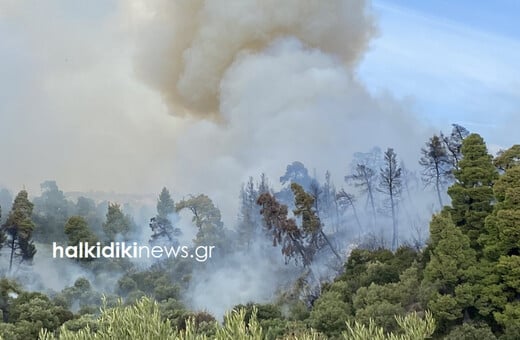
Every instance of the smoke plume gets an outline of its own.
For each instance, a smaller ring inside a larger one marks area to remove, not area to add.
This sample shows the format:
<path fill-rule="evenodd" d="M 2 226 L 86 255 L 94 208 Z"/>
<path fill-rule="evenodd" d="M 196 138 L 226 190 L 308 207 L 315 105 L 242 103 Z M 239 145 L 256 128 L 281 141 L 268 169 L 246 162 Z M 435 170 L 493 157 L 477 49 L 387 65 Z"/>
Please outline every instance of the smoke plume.
<path fill-rule="evenodd" d="M 373 14 L 368 1 L 354 0 L 301 1 L 246 0 L 242 1 L 161 1 L 139 5 L 142 20 L 137 55 L 137 72 L 142 79 L 162 94 L 172 114 L 187 118 L 176 136 L 174 176 L 176 189 L 183 193 L 206 192 L 218 203 L 226 220 L 236 215 L 237 183 L 262 172 L 275 179 L 279 177 L 288 163 L 299 160 L 322 175 L 328 168 L 336 178 L 342 179 L 353 151 L 367 150 L 376 145 L 394 147 L 402 158 L 416 160 L 418 147 L 405 138 L 421 141 L 419 126 L 404 104 L 386 95 L 373 97 L 357 78 L 356 67 L 377 31 Z"/>
<path fill-rule="evenodd" d="M 242 53 L 257 53 L 264 50 L 275 40 L 284 37 L 294 37 L 307 47 L 319 50 L 327 54 L 334 55 L 349 67 L 358 61 L 375 31 L 374 21 L 367 9 L 366 1 L 362 0 L 288 0 L 282 1 L 268 0 L 212 1 L 194 0 L 156 2 L 151 9 L 150 25 L 146 38 L 147 43 L 141 51 L 138 71 L 141 77 L 161 93 L 170 106 L 172 113 L 176 115 L 197 115 L 203 117 L 216 116 L 219 111 L 221 84 L 224 74 Z"/>
<path fill-rule="evenodd" d="M 138 8 L 143 21 L 139 31 L 136 68 L 139 77 L 161 94 L 171 114 L 185 118 L 182 129 L 177 132 L 175 146 L 174 187 L 181 193 L 207 193 L 218 205 L 228 226 L 236 220 L 239 182 L 263 172 L 276 183 L 288 163 L 297 159 L 322 176 L 330 169 L 340 187 L 353 152 L 367 151 L 375 145 L 395 148 L 400 158 L 411 163 L 417 163 L 418 146 L 424 132 L 405 104 L 385 94 L 374 97 L 358 79 L 355 69 L 377 31 L 374 17 L 368 1 L 358 0 L 284 0 L 198 1 L 144 1 Z M 187 301 L 192 308 L 207 308 L 218 316 L 235 304 L 251 301 L 264 302 L 273 299 L 281 282 L 290 282 L 291 275 L 274 274 L 281 267 L 267 264 L 263 255 L 253 252 L 227 258 L 228 264 L 217 270 L 197 272 L 187 294 Z M 276 276 L 280 282 L 268 279 Z"/>

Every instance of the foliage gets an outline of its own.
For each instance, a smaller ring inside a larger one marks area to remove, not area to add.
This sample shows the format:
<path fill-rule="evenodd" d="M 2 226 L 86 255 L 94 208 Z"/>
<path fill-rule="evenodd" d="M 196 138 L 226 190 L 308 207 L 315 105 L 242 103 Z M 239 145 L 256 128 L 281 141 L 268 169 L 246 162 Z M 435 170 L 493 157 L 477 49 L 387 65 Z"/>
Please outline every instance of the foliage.
<path fill-rule="evenodd" d="M 25 291 L 14 281 L 4 278 L 0 280 L 0 308 L 4 322 L 0 323 L 0 335 L 7 339 L 89 339 L 306 339 L 420 339 L 430 337 L 453 339 L 517 339 L 520 332 L 520 173 L 517 145 L 501 153 L 492 161 L 482 138 L 457 125 L 450 136 L 433 136 L 423 150 L 424 181 L 436 187 L 440 205 L 443 186 L 449 181 L 455 181 L 448 191 L 453 203 L 431 218 L 429 240 L 425 249 L 407 246 L 383 248 L 384 243 L 360 244 L 358 249 L 348 249 L 349 256 L 341 271 L 331 260 L 327 248 L 348 250 L 341 245 L 351 241 L 350 227 L 355 224 L 354 195 L 344 190 L 336 191 L 328 171 L 322 185 L 298 162 L 291 164 L 282 178 L 285 194 L 290 193 L 290 202 L 270 189 L 264 174 L 257 185 L 251 177 L 241 191 L 241 207 L 237 233 L 224 228 L 218 206 L 205 195 L 189 196 L 175 204 L 167 189 L 163 189 L 157 201 L 157 214 L 151 221 L 152 233 L 169 243 L 175 242 L 171 213 L 188 211 L 197 230 L 195 244 L 224 245 L 236 252 L 232 257 L 209 263 L 202 268 L 212 274 L 248 250 L 262 251 L 267 248 L 252 246 L 267 234 L 276 246 L 280 245 L 287 262 L 294 259 L 305 266 L 277 266 L 276 257 L 265 257 L 276 272 L 270 280 L 282 282 L 271 303 L 238 305 L 226 315 L 222 324 L 206 311 L 189 311 L 182 302 L 193 278 L 200 278 L 200 270 L 188 259 L 164 260 L 145 268 L 131 261 L 98 259 L 94 261 L 70 264 L 83 271 L 92 282 L 83 277 L 60 292 L 50 291 L 46 294 Z M 34 199 L 38 206 L 36 228 L 66 216 L 60 231 L 74 245 L 82 241 L 94 242 L 106 211 L 105 232 L 109 240 L 128 237 L 132 227 L 130 219 L 117 204 L 96 204 L 92 199 L 80 198 L 75 206 L 66 200 L 54 182 L 48 182 L 41 198 Z M 385 190 L 388 206 L 401 210 L 400 227 L 414 213 L 406 192 L 405 171 L 392 149 L 388 149 L 383 160 L 381 151 L 355 155 L 353 173 L 348 178 L 366 199 L 366 205 L 360 216 L 371 219 L 370 193 L 376 180 L 380 180 L 386 189 L 390 188 L 388 178 L 394 178 L 392 190 Z M 31 220 L 32 205 L 26 193 L 20 192 L 8 215 L 6 205 L 2 202 L 3 216 L 10 224 L 4 224 L 7 240 L 11 240 L 8 228 L 17 228 L 16 235 L 25 237 L 20 246 L 32 244 L 30 235 L 34 227 Z M 113 274 L 116 296 L 110 294 L 102 304 L 102 295 L 94 288 Z M 22 265 L 12 274 L 26 286 L 37 275 L 28 268 Z M 394 241 L 399 241 L 399 234 L 394 232 Z"/>
<path fill-rule="evenodd" d="M 375 227 L 377 217 L 375 201 L 375 193 L 377 185 L 376 181 L 377 179 L 377 169 L 373 163 L 374 162 L 368 162 L 368 165 L 366 160 L 362 160 L 362 163 L 355 163 L 353 174 L 349 175 L 344 178 L 347 183 L 354 183 L 354 187 L 360 188 L 361 194 L 366 195 L 370 204 L 372 212 L 373 223 Z"/>
<path fill-rule="evenodd" d="M 396 317 L 396 321 L 402 331 L 402 334 L 392 333 L 386 334 L 383 328 L 376 326 L 373 320 L 369 321 L 367 326 L 358 322 L 351 323 L 347 322 L 347 331 L 343 332 L 343 338 L 347 340 L 387 340 L 405 340 L 426 339 L 432 336 L 435 329 L 435 321 L 430 313 L 427 312 L 424 319 L 419 318 L 417 314 L 413 313 L 403 317 L 399 316 Z"/>
<path fill-rule="evenodd" d="M 308 266 L 312 261 L 313 254 L 303 246 L 302 241 L 304 236 L 293 218 L 288 218 L 288 207 L 278 202 L 274 196 L 269 193 L 264 193 L 257 199 L 257 204 L 261 206 L 260 212 L 264 220 L 266 230 L 270 233 L 273 240 L 273 246 L 281 245 L 282 254 L 286 257 L 286 260 L 293 258 L 297 261 L 299 257 L 304 266 Z"/>
<path fill-rule="evenodd" d="M 31 263 L 36 252 L 36 248 L 32 240 L 32 236 L 34 228 L 34 224 L 31 217 L 34 205 L 29 201 L 27 191 L 23 190 L 17 194 L 10 213 L 5 223 L 3 224 L 2 229 L 7 235 L 7 245 L 10 249 L 9 270 L 10 272 L 13 265 L 13 261 L 16 257 L 21 262 Z"/>
<path fill-rule="evenodd" d="M 440 136 L 444 143 L 448 151 L 451 163 L 454 170 L 458 170 L 460 161 L 463 157 L 461 150 L 463 141 L 470 133 L 467 129 L 460 125 L 456 124 L 452 124 L 452 129 L 451 134 L 447 136 L 443 134 Z"/>
<path fill-rule="evenodd" d="M 95 332 L 88 326 L 75 332 L 69 330 L 65 327 L 60 328 L 58 339 L 62 340 L 99 339 L 111 339 L 115 340 L 124 339 L 138 339 L 163 340 L 176 338 L 176 332 L 171 326 L 168 320 L 162 320 L 157 304 L 146 298 L 145 297 L 132 306 L 123 306 L 121 300 L 118 305 L 112 308 L 103 307 L 102 312 L 98 320 L 98 328 Z M 40 332 L 40 340 L 50 340 L 56 338 L 47 329 Z"/>
<path fill-rule="evenodd" d="M 81 243 L 85 244 L 94 245 L 99 241 L 95 234 L 91 232 L 91 231 L 84 218 L 77 216 L 70 217 L 65 225 L 64 231 L 68 238 L 68 246 L 77 246 Z M 84 260 L 92 260 L 90 257 Z"/>
<path fill-rule="evenodd" d="M 162 320 L 159 308 L 156 302 L 144 297 L 131 306 L 124 306 L 121 300 L 117 306 L 110 308 L 104 306 L 97 322 L 97 331 L 92 330 L 89 325 L 76 331 L 69 330 L 65 325 L 61 327 L 56 337 L 48 329 L 42 329 L 39 336 L 40 340 L 79 340 L 96 339 L 105 340 L 133 339 L 166 340 L 170 339 L 191 340 L 209 339 L 203 334 L 197 333 L 194 318 L 188 319 L 185 329 L 178 331 L 172 327 L 169 320 Z M 248 323 L 244 322 L 245 310 L 238 310 L 227 313 L 224 325 L 216 327 L 215 339 L 261 340 L 263 332 L 256 318 L 256 308 L 253 312 Z"/>
<path fill-rule="evenodd" d="M 294 199 L 293 192 L 291 189 L 291 184 L 295 183 L 299 185 L 306 190 L 310 190 L 311 186 L 314 182 L 313 178 L 309 174 L 308 169 L 304 165 L 304 164 L 298 161 L 294 161 L 292 164 L 287 165 L 285 174 L 279 178 L 281 184 L 286 185 L 280 192 L 276 194 L 276 198 L 285 204 L 291 206 Z"/>
<path fill-rule="evenodd" d="M 195 245 L 212 245 L 219 249 L 224 249 L 225 235 L 220 210 L 216 207 L 208 196 L 202 194 L 197 196 L 192 196 L 177 203 L 175 207 L 176 213 L 186 209 L 190 211 L 193 214 L 192 221 L 195 225 L 198 231 L 194 241 Z"/>
<path fill-rule="evenodd" d="M 16 335 L 22 339 L 29 339 L 36 338 L 39 332 L 42 327 L 51 330 L 55 330 L 66 321 L 72 319 L 72 313 L 60 306 L 54 305 L 47 296 L 40 293 L 30 293 L 24 292 L 14 300 L 10 308 L 9 321 L 15 325 L 14 331 Z"/>
<path fill-rule="evenodd" d="M 344 302 L 340 293 L 335 291 L 327 291 L 321 295 L 314 305 L 309 317 L 310 324 L 313 328 L 329 336 L 339 336 L 344 329 L 345 331 L 345 321 L 351 317 L 352 313 L 352 308 L 348 303 Z"/>
<path fill-rule="evenodd" d="M 165 188 L 163 188 L 159 196 L 157 203 L 157 215 L 151 218 L 150 221 L 149 226 L 152 231 L 152 234 L 149 243 L 153 245 L 160 245 L 165 242 L 168 245 L 177 245 L 178 243 L 175 237 L 181 236 L 181 230 L 174 227 L 170 219 L 175 210 L 174 202 L 170 195 L 169 191 Z"/>
<path fill-rule="evenodd" d="M 249 250 L 253 244 L 254 240 L 259 234 L 259 230 L 261 229 L 260 216 L 260 208 L 255 204 L 260 194 L 260 187 L 256 190 L 252 177 L 250 177 L 247 183 L 241 188 L 240 197 L 241 202 L 240 205 L 239 218 L 237 230 L 238 232 L 238 239 L 239 247 Z"/>
<path fill-rule="evenodd" d="M 427 186 L 434 185 L 437 193 L 440 207 L 442 208 L 443 204 L 441 190 L 451 177 L 452 167 L 445 144 L 444 145 L 440 137 L 434 134 L 421 150 L 422 157 L 419 162 L 423 169 L 422 178 L 423 183 Z"/>
<path fill-rule="evenodd" d="M 501 150 L 493 161 L 494 165 L 500 170 L 505 171 L 515 166 L 520 165 L 520 145 L 517 144 L 506 150 Z"/>
<path fill-rule="evenodd" d="M 467 284 L 471 269 L 476 263 L 476 253 L 470 246 L 469 238 L 458 228 L 454 224 L 449 214 L 445 212 L 434 217 L 431 224 L 433 246 L 429 262 L 424 270 L 423 288 L 429 293 L 427 305 L 432 312 L 439 324 L 439 328 L 441 332 L 447 329 L 454 321 L 461 320 L 472 304 L 471 296 L 466 294 Z"/>
<path fill-rule="evenodd" d="M 128 217 L 124 215 L 119 204 L 115 203 L 109 203 L 105 222 L 103 225 L 103 229 L 108 240 L 109 241 L 114 241 L 117 235 L 124 237 L 130 232 L 131 225 L 130 227 L 131 222 Z"/>
<path fill-rule="evenodd" d="M 59 188 L 56 182 L 48 180 L 44 182 L 40 185 L 42 192 L 40 197 L 36 197 L 33 201 L 34 205 L 34 212 L 33 216 L 36 226 L 34 234 L 34 239 L 39 242 L 44 242 L 49 243 L 54 241 L 58 242 L 65 241 L 64 228 L 66 222 L 73 209 L 73 206 L 71 202 L 67 201 L 63 192 Z"/>
<path fill-rule="evenodd" d="M 97 310 L 97 308 L 101 302 L 101 294 L 93 289 L 90 283 L 86 278 L 80 277 L 74 283 L 71 287 L 67 287 L 63 289 L 60 293 L 56 295 L 54 300 L 58 303 L 62 305 L 67 308 L 71 308 L 76 305 L 81 310 L 87 311 L 92 310 Z"/>
<path fill-rule="evenodd" d="M 492 157 L 488 153 L 483 138 L 476 134 L 472 134 L 465 138 L 462 144 L 461 150 L 463 158 L 459 162 L 459 169 L 454 171 L 456 182 L 448 189 L 448 193 L 452 200 L 452 206 L 449 210 L 456 226 L 460 227 L 469 238 L 471 243 L 472 248 L 479 250 L 478 238 L 484 231 L 484 223 L 486 216 L 490 214 L 493 208 L 492 205 L 494 198 L 492 186 L 498 175 L 496 168 L 492 165 Z"/>
<path fill-rule="evenodd" d="M 95 201 L 92 199 L 84 197 L 79 197 L 76 204 L 74 208 L 74 215 L 80 216 L 84 219 L 91 230 L 97 237 L 101 237 L 104 233 L 102 228 L 105 216 L 105 212 L 100 212 L 96 205 Z"/>
<path fill-rule="evenodd" d="M 161 192 L 158 199 L 156 209 L 157 207 L 157 216 L 161 218 L 169 218 L 167 217 L 175 212 L 175 207 L 173 199 L 171 197 L 170 193 L 166 187 L 164 187 Z"/>
<path fill-rule="evenodd" d="M 463 325 L 454 327 L 448 335 L 443 339 L 448 340 L 472 340 L 477 339 L 488 340 L 492 340 L 497 339 L 490 329 L 487 325 L 476 325 L 468 323 L 461 324 Z"/>

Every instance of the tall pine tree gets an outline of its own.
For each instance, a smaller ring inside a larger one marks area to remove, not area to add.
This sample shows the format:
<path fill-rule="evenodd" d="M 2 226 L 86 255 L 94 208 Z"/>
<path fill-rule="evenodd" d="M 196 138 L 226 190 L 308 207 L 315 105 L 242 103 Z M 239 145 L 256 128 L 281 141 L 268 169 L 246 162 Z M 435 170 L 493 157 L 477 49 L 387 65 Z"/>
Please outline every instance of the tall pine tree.
<path fill-rule="evenodd" d="M 480 314 L 501 326 L 505 339 L 514 339 L 520 332 L 520 306 L 518 302 L 520 298 L 520 166 L 516 165 L 507 168 L 506 172 L 497 181 L 494 186 L 494 191 L 497 202 L 491 215 L 486 218 L 485 225 L 485 233 L 478 239 L 483 248 L 483 256 L 478 267 L 479 276 L 474 284 L 477 298 L 477 306 Z"/>
<path fill-rule="evenodd" d="M 398 164 L 396 154 L 392 148 L 388 148 L 384 155 L 385 167 L 380 169 L 380 180 L 378 190 L 387 196 L 387 207 L 390 211 L 392 220 L 392 250 L 396 250 L 398 247 L 399 238 L 398 233 L 398 203 L 400 198 L 402 186 L 402 169 Z"/>
<path fill-rule="evenodd" d="M 422 178 L 423 183 L 427 186 L 434 185 L 437 194 L 440 207 L 442 210 L 443 204 L 441 191 L 448 181 L 448 178 L 451 174 L 452 169 L 450 159 L 447 150 L 440 137 L 436 135 L 433 135 L 421 150 L 422 157 L 419 162 L 423 169 Z"/>
<path fill-rule="evenodd" d="M 164 187 L 160 193 L 156 208 L 157 208 L 157 217 L 162 218 L 166 218 L 171 214 L 175 213 L 175 208 L 173 199 L 171 197 L 170 193 L 166 187 Z"/>
<path fill-rule="evenodd" d="M 148 241 L 152 244 L 157 245 L 165 240 L 169 244 L 176 244 L 177 240 L 173 238 L 181 235 L 180 229 L 174 227 L 170 219 L 171 214 L 175 213 L 175 207 L 174 202 L 167 188 L 164 187 L 159 196 L 156 207 L 157 211 L 157 215 L 151 218 L 149 225 L 152 231 L 151 239 Z"/>
<path fill-rule="evenodd" d="M 467 295 L 467 284 L 470 268 L 476 264 L 476 253 L 470 246 L 469 238 L 458 228 L 454 224 L 448 211 L 443 211 L 441 214 L 434 216 L 430 225 L 431 236 L 430 241 L 430 260 L 424 270 L 424 278 L 422 284 L 423 289 L 427 292 L 427 306 L 433 313 L 439 324 L 438 332 L 443 333 L 451 326 L 465 317 L 472 302 Z"/>
<path fill-rule="evenodd" d="M 7 236 L 7 245 L 10 249 L 9 272 L 12 269 L 14 260 L 17 258 L 22 262 L 31 262 L 36 252 L 36 249 L 32 240 L 32 236 L 34 229 L 34 223 L 31 218 L 34 205 L 29 201 L 27 191 L 23 190 L 18 193 L 15 199 L 10 213 L 2 228 Z"/>
<path fill-rule="evenodd" d="M 125 237 L 129 232 L 131 223 L 128 217 L 124 215 L 119 204 L 115 203 L 109 203 L 105 222 L 103 225 L 103 229 L 107 237 L 108 241 L 114 241 L 117 235 Z"/>
<path fill-rule="evenodd" d="M 456 182 L 448 189 L 448 193 L 452 200 L 452 206 L 449 210 L 456 226 L 460 227 L 469 238 L 472 247 L 477 250 L 480 250 L 478 239 L 484 230 L 484 223 L 485 219 L 492 211 L 494 198 L 492 186 L 494 181 L 498 178 L 498 173 L 492 162 L 492 156 L 488 153 L 486 145 L 482 137 L 477 134 L 472 134 L 464 139 L 461 149 L 462 158 L 459 162 L 459 169 L 454 171 Z"/>

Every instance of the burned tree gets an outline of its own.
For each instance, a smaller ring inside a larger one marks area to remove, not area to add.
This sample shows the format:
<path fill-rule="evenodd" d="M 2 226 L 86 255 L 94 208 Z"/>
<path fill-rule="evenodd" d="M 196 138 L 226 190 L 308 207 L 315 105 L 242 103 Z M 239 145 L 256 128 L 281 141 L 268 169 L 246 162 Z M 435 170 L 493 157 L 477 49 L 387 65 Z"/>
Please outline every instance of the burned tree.
<path fill-rule="evenodd" d="M 452 164 L 445 145 L 439 136 L 433 135 L 421 150 L 422 157 L 419 162 L 423 169 L 422 174 L 422 180 L 425 186 L 433 185 L 437 193 L 440 207 L 442 210 L 443 204 L 441 191 L 448 182 L 448 177 L 451 176 Z"/>
<path fill-rule="evenodd" d="M 401 179 L 402 170 L 400 166 L 398 166 L 397 158 L 396 154 L 392 148 L 388 148 L 384 155 L 385 167 L 380 169 L 380 180 L 378 190 L 379 191 L 387 196 L 388 205 L 387 206 L 391 213 L 393 230 L 392 235 L 392 249 L 396 250 L 398 246 L 398 223 L 397 212 L 399 199 L 400 197 L 402 184 Z"/>
<path fill-rule="evenodd" d="M 359 229 L 360 234 L 362 230 L 363 229 L 354 204 L 355 200 L 355 196 L 349 193 L 348 193 L 343 189 L 342 189 L 336 194 L 336 198 L 340 207 L 344 211 L 351 207 Z"/>
<path fill-rule="evenodd" d="M 345 182 L 353 182 L 356 187 L 360 188 L 362 194 L 367 195 L 367 199 L 371 206 L 373 221 L 373 226 L 376 226 L 377 215 L 374 198 L 374 192 L 376 188 L 376 181 L 377 175 L 375 171 L 367 165 L 363 164 L 357 164 L 353 174 L 345 177 Z"/>
<path fill-rule="evenodd" d="M 303 245 L 303 235 L 301 231 L 298 227 L 295 220 L 288 217 L 288 210 L 287 206 L 279 203 L 274 196 L 269 193 L 263 193 L 258 197 L 257 204 L 261 206 L 260 212 L 264 219 L 265 227 L 271 235 L 273 239 L 273 246 L 281 245 L 282 249 L 282 253 L 287 259 L 294 258 L 297 262 L 297 257 L 300 257 L 304 267 L 311 264 L 314 254 Z"/>
<path fill-rule="evenodd" d="M 238 226 L 237 231 L 238 233 L 239 245 L 246 249 L 250 249 L 257 232 L 259 224 L 259 208 L 256 204 L 259 194 L 255 187 L 254 182 L 252 177 L 250 177 L 247 183 L 242 186 L 240 193 L 241 204 L 239 212 Z"/>
<path fill-rule="evenodd" d="M 323 230 L 323 226 L 315 208 L 313 208 L 314 204 L 314 197 L 310 194 L 306 193 L 300 185 L 293 183 L 291 187 L 295 197 L 295 205 L 296 209 L 293 211 L 295 216 L 301 217 L 302 221 L 302 230 L 309 238 L 308 242 L 310 246 L 315 248 L 315 251 L 319 250 L 322 246 L 324 240 L 338 260 L 341 261 L 341 258 L 327 237 Z"/>
<path fill-rule="evenodd" d="M 301 227 L 299 227 L 293 218 L 288 218 L 288 209 L 286 205 L 282 205 L 271 194 L 267 193 L 261 194 L 256 203 L 261 206 L 261 215 L 263 216 L 266 229 L 273 235 L 273 246 L 282 245 L 282 252 L 287 259 L 294 258 L 297 262 L 299 257 L 305 267 L 310 265 L 316 253 L 327 244 L 335 256 L 341 261 L 341 258 L 328 239 L 323 231 L 322 224 L 314 208 L 314 199 L 312 195 L 307 193 L 298 183 L 291 183 L 291 189 L 295 198 L 295 209 L 293 212 L 295 216 L 301 218 Z"/>
<path fill-rule="evenodd" d="M 448 152 L 451 165 L 453 170 L 459 170 L 459 163 L 462 158 L 461 148 L 463 140 L 470 134 L 468 130 L 462 126 L 457 124 L 452 124 L 452 130 L 449 136 L 446 136 L 441 133 L 440 137 L 444 143 Z"/>

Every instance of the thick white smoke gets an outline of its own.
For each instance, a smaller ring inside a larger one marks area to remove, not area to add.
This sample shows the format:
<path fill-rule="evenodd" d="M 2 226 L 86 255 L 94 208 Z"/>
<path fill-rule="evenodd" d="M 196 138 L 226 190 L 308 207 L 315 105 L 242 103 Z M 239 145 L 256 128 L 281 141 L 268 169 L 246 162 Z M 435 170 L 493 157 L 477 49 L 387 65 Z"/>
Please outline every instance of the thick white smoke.
<path fill-rule="evenodd" d="M 344 176 L 351 155 L 354 151 L 367 150 L 374 145 L 394 147 L 400 156 L 416 161 L 418 144 L 410 143 L 419 133 L 417 123 L 402 104 L 389 97 L 373 98 L 357 79 L 355 71 L 356 62 L 360 60 L 376 30 L 369 2 L 360 0 L 296 0 L 278 1 L 272 0 L 200 1 L 166 1 L 146 2 L 137 7 L 144 18 L 137 55 L 137 71 L 139 76 L 162 94 L 172 114 L 188 117 L 188 122 L 178 135 L 175 147 L 175 186 L 181 192 L 207 192 L 219 205 L 228 221 L 235 217 L 238 185 L 249 176 L 265 172 L 276 182 L 288 163 L 298 159 L 321 175 L 328 168 L 338 179 Z"/>
<path fill-rule="evenodd" d="M 225 221 L 229 227 L 236 218 L 239 185 L 251 175 L 256 176 L 264 171 L 275 183 L 288 164 L 297 159 L 321 175 L 330 169 L 340 187 L 353 152 L 367 151 L 375 145 L 394 148 L 400 157 L 409 163 L 416 164 L 423 132 L 404 104 L 384 95 L 374 98 L 356 76 L 356 66 L 376 31 L 369 2 L 360 0 L 296 0 L 184 1 L 142 2 L 139 11 L 145 19 L 137 54 L 137 74 L 161 94 L 173 115 L 185 117 L 185 123 L 176 140 L 174 177 L 176 190 L 185 193 L 208 193 L 222 211 Z M 195 274 L 188 298 L 194 308 L 206 308 L 219 315 L 234 304 L 250 301 L 267 301 L 275 294 L 277 283 L 262 278 L 273 277 L 276 267 L 265 264 L 262 255 L 249 254 L 222 269 Z M 233 299 L 233 292 L 243 292 Z"/>
<path fill-rule="evenodd" d="M 171 106 L 172 113 L 177 115 L 196 114 L 203 116 L 218 114 L 221 80 L 226 71 L 242 51 L 258 52 L 263 50 L 279 37 L 295 37 L 307 46 L 320 49 L 326 53 L 338 56 L 345 65 L 352 65 L 360 58 L 375 30 L 372 18 L 369 14 L 365 0 L 283 0 L 254 0 L 214 1 L 194 0 L 166 1 L 162 0 L 144 5 L 150 13 L 150 21 L 145 44 L 140 51 L 139 73 L 147 82 L 160 91 Z M 143 6 L 139 6 L 139 11 L 143 11 Z"/>

